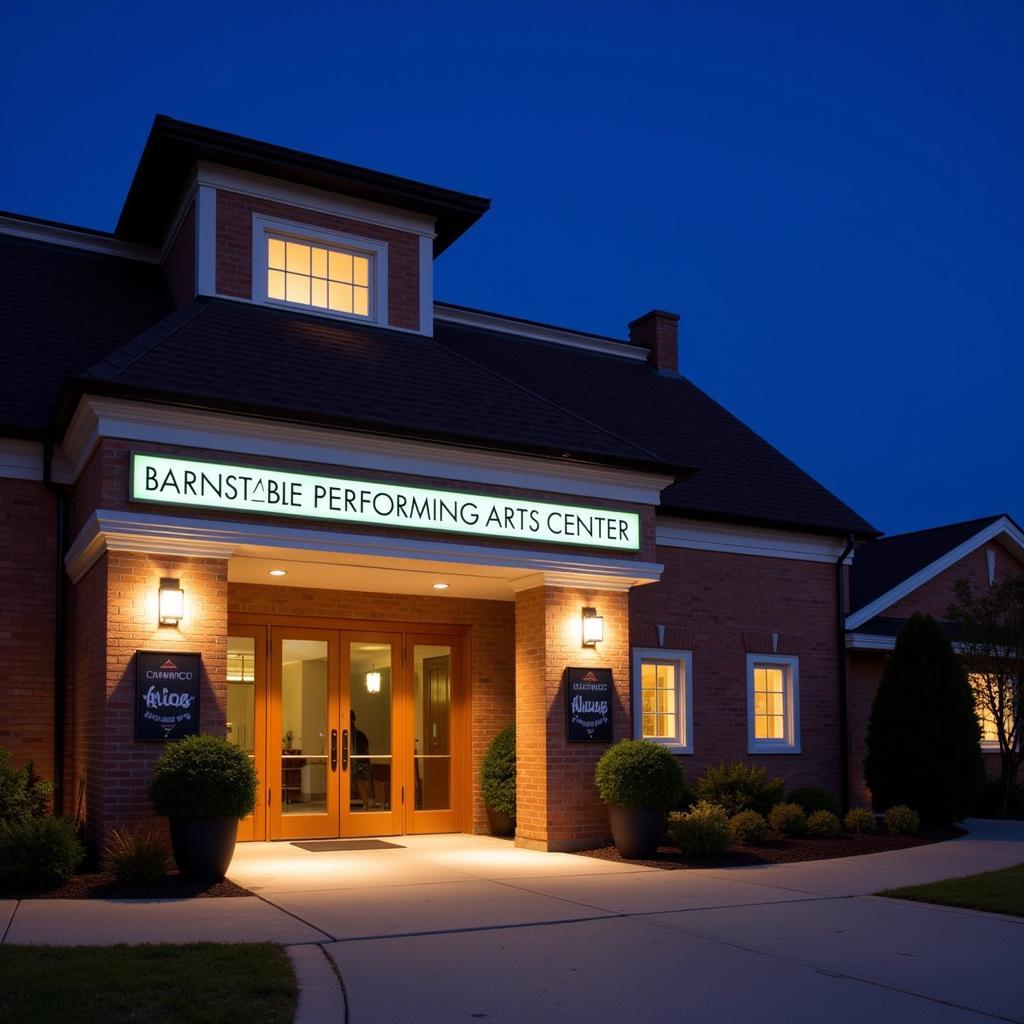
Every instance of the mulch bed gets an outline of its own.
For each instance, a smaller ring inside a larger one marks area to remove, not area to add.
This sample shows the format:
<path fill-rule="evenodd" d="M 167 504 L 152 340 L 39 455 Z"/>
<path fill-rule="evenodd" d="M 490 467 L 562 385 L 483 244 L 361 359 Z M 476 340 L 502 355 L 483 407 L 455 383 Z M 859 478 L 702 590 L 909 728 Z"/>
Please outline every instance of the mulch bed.
<path fill-rule="evenodd" d="M 789 863 L 838 858 L 904 849 L 948 840 L 967 834 L 966 830 L 957 828 L 922 828 L 918 835 L 911 836 L 891 835 L 883 833 L 865 835 L 847 834 L 834 838 L 789 838 L 773 835 L 763 844 L 756 846 L 734 845 L 723 855 L 702 857 L 685 856 L 672 846 L 660 846 L 653 859 L 627 860 L 620 856 L 614 846 L 582 851 L 578 855 L 623 863 L 660 868 L 666 870 L 733 867 L 766 864 Z"/>
<path fill-rule="evenodd" d="M 0 890 L 0 899 L 132 899 L 144 900 L 252 896 L 251 892 L 228 880 L 212 883 L 191 882 L 184 879 L 176 872 L 172 872 L 161 878 L 149 883 L 131 885 L 117 881 L 112 874 L 97 872 L 77 874 L 57 889 L 41 893 L 15 892 Z"/>

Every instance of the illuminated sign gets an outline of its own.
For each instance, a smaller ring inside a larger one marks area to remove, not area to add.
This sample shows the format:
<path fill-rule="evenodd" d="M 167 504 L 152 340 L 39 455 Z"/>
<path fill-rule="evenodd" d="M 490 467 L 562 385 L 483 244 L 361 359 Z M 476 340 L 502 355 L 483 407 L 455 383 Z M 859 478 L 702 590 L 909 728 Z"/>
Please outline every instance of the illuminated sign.
<path fill-rule="evenodd" d="M 247 467 L 136 452 L 132 456 L 130 492 L 132 500 L 264 515 L 269 514 L 387 527 L 421 529 L 500 538 L 636 551 L 640 546 L 640 523 L 638 513 L 558 504 L 502 496 L 474 494 L 287 471 L 263 467 Z"/>

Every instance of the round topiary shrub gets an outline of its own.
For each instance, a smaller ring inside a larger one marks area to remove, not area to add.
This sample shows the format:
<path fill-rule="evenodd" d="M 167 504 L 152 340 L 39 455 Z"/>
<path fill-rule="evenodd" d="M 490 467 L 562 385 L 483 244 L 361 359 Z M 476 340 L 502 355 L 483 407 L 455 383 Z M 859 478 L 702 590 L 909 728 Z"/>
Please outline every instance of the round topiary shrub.
<path fill-rule="evenodd" d="M 895 835 L 912 835 L 918 832 L 920 825 L 920 817 L 917 812 L 905 805 L 895 805 L 887 810 L 884 814 L 884 820 L 888 833 Z"/>
<path fill-rule="evenodd" d="M 782 835 L 789 837 L 803 835 L 807 830 L 807 821 L 803 810 L 799 805 L 792 803 L 778 803 L 772 808 L 768 819 L 772 829 Z"/>
<path fill-rule="evenodd" d="M 155 763 L 149 789 L 149 797 L 157 814 L 174 819 L 240 819 L 251 813 L 255 805 L 258 781 L 256 773 L 247 755 L 242 749 L 226 740 L 208 735 L 197 735 L 171 743 Z"/>
<path fill-rule="evenodd" d="M 822 809 L 813 812 L 807 818 L 807 830 L 810 835 L 820 838 L 835 838 L 841 834 L 842 827 L 838 816 L 830 811 Z"/>
<path fill-rule="evenodd" d="M 870 810 L 860 807 L 850 808 L 844 822 L 846 830 L 855 834 L 870 834 L 875 832 L 877 828 L 876 818 Z"/>
<path fill-rule="evenodd" d="M 729 764 L 723 762 L 707 767 L 697 780 L 694 788 L 696 799 L 718 804 L 726 809 L 731 816 L 745 810 L 754 810 L 763 815 L 768 813 L 771 807 L 783 799 L 784 784 L 782 779 L 769 777 L 765 768 L 744 762 L 736 762 Z"/>
<path fill-rule="evenodd" d="M 768 822 L 761 814 L 752 810 L 747 810 L 733 816 L 729 823 L 733 840 L 738 843 L 745 845 L 758 845 L 766 839 L 768 832 Z"/>
<path fill-rule="evenodd" d="M 489 744 L 480 768 L 481 790 L 485 804 L 493 811 L 513 819 L 516 815 L 516 739 L 514 726 L 508 726 L 500 731 Z"/>
<path fill-rule="evenodd" d="M 642 740 L 623 740 L 607 749 L 595 767 L 595 780 L 601 799 L 606 805 L 664 810 L 673 806 L 681 795 L 683 784 L 682 771 L 676 757 L 661 745 Z"/>
<path fill-rule="evenodd" d="M 0 883 L 17 890 L 34 891 L 46 891 L 57 887 L 73 875 L 84 858 L 84 849 L 77 837 L 72 823 L 66 819 L 51 817 L 31 817 L 0 828 Z"/>
<path fill-rule="evenodd" d="M 803 787 L 792 790 L 787 797 L 787 802 L 798 804 L 808 816 L 819 810 L 828 811 L 838 818 L 840 811 L 839 804 L 831 792 L 819 787 Z"/>
<path fill-rule="evenodd" d="M 693 856 L 709 856 L 723 853 L 729 848 L 732 838 L 729 816 L 723 807 L 701 800 L 689 811 L 670 814 L 667 830 L 672 840 L 683 854 Z"/>

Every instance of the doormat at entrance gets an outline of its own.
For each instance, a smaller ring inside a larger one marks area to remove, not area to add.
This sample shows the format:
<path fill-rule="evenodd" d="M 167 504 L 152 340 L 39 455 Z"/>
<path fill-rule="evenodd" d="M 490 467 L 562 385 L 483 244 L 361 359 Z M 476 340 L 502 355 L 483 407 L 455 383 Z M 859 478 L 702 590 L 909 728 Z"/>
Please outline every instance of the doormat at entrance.
<path fill-rule="evenodd" d="M 292 842 L 291 845 L 312 852 L 358 851 L 395 848 L 404 848 L 399 844 L 373 839 L 339 840 Z"/>

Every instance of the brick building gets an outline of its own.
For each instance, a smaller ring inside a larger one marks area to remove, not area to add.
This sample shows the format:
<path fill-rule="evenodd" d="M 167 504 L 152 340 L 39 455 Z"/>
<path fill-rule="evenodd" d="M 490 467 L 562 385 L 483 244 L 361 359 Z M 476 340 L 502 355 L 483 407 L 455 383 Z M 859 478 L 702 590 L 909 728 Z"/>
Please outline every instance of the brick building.
<path fill-rule="evenodd" d="M 83 815 L 92 838 L 147 816 L 146 783 L 162 742 L 195 727 L 227 736 L 252 754 L 261 779 L 260 799 L 241 836 L 254 839 L 486 830 L 476 769 L 491 736 L 516 722 L 519 774 L 518 843 L 538 848 L 575 848 L 601 842 L 608 828 L 591 776 L 605 743 L 585 739 L 609 718 L 612 737 L 649 736 L 679 754 L 691 781 L 707 762 L 747 757 L 796 783 L 843 789 L 848 727 L 841 698 L 847 566 L 854 546 L 877 535 L 871 526 L 678 372 L 676 315 L 652 310 L 617 340 L 434 301 L 431 262 L 487 212 L 486 200 L 157 117 L 114 232 L 102 233 L 10 215 L 0 216 L 6 402 L 0 415 L 0 554 L 5 572 L 0 637 L 7 672 L 0 682 L 0 743 L 58 780 L 57 808 Z M 569 715 L 566 669 L 610 685 L 608 709 Z"/>

